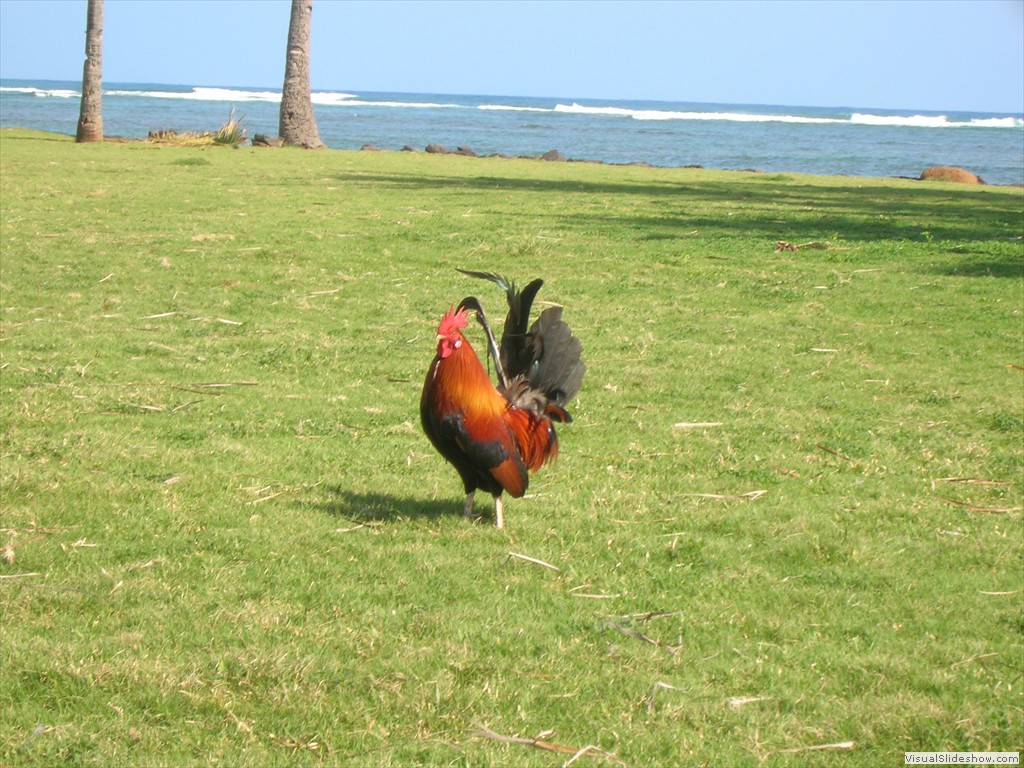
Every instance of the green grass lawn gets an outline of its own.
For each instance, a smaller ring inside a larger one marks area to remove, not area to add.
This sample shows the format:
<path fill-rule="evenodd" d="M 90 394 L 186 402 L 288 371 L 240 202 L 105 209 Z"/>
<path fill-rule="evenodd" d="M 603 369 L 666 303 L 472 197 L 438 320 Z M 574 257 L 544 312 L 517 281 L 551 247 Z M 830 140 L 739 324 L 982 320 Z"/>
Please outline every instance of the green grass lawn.
<path fill-rule="evenodd" d="M 0 135 L 0 764 L 7 766 L 552 765 L 901 765 L 904 751 L 1020 750 L 1024 744 L 1024 198 L 1020 189 L 870 179 L 643 168 L 397 153 L 158 147 L 142 143 L 75 144 L 67 137 L 4 128 Z M 506 530 L 462 519 L 462 485 L 420 432 L 417 402 L 443 310 L 471 293 L 498 319 L 504 298 L 494 286 L 457 274 L 455 267 L 501 271 L 519 282 L 545 277 L 539 300 L 558 302 L 583 344 L 588 371 L 556 462 L 536 475 L 526 497 L 506 504 Z"/>

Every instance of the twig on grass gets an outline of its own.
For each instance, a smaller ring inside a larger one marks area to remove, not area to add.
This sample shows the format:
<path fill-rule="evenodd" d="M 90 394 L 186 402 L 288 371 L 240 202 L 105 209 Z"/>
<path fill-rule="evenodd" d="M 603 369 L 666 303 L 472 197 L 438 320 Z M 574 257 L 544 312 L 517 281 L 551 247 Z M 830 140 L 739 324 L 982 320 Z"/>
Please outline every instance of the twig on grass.
<path fill-rule="evenodd" d="M 335 533 L 346 533 L 361 529 L 368 526 L 364 523 L 350 527 L 346 528 L 340 528 L 335 530 Z"/>
<path fill-rule="evenodd" d="M 15 554 L 14 550 L 18 547 L 26 545 L 44 539 L 46 534 L 38 535 L 23 541 L 17 542 L 12 542 L 5 545 L 2 550 L 2 559 L 9 564 L 13 564 L 15 558 Z"/>
<path fill-rule="evenodd" d="M 794 754 L 807 751 L 815 751 L 837 749 L 853 749 L 856 742 L 850 741 L 836 743 L 815 745 L 777 750 L 775 754 Z"/>
<path fill-rule="evenodd" d="M 815 447 L 829 454 L 848 462 L 854 466 L 859 466 L 860 462 L 848 456 L 841 452 L 829 448 L 818 442 Z"/>
<path fill-rule="evenodd" d="M 748 704 L 770 700 L 771 696 L 734 696 L 725 699 L 725 703 L 734 709 L 738 709 Z M 659 689 L 663 689 L 681 692 L 685 692 L 685 689 L 677 687 L 661 681 L 656 681 L 653 685 L 650 693 L 645 696 L 647 703 L 647 709 L 649 713 L 653 713 L 655 695 Z M 695 700 L 714 698 L 717 702 L 717 697 L 702 696 L 698 696 Z"/>
<path fill-rule="evenodd" d="M 796 252 L 802 249 L 827 250 L 833 247 L 829 241 L 811 241 L 803 243 L 795 244 L 788 241 L 778 240 L 776 243 L 776 253 L 783 252 Z"/>
<path fill-rule="evenodd" d="M 677 687 L 661 681 L 655 681 L 649 694 L 645 697 L 647 700 L 647 709 L 648 713 L 653 713 L 655 696 L 659 689 L 678 691 L 682 692 L 684 689 Z"/>
<path fill-rule="evenodd" d="M 991 480 L 980 478 L 962 478 L 949 477 L 945 478 L 938 478 L 937 482 L 960 483 L 972 485 L 993 486 L 1003 486 L 1013 484 L 1009 481 L 1003 481 Z"/>
<path fill-rule="evenodd" d="M 992 652 L 990 653 L 982 654 L 971 656 L 954 663 L 950 667 L 951 670 L 961 666 L 972 663 L 976 661 L 1000 656 L 999 652 Z"/>
<path fill-rule="evenodd" d="M 683 615 L 681 611 L 672 612 L 660 611 L 650 611 L 642 613 L 622 615 L 615 618 L 627 621 L 634 621 L 645 622 L 653 619 Z"/>
<path fill-rule="evenodd" d="M 342 519 L 347 522 L 352 524 L 348 527 L 335 529 L 334 533 L 346 533 L 367 528 L 365 529 L 375 530 L 384 524 L 380 521 L 360 521 L 347 517 Z M 256 493 L 259 493 L 267 489 L 262 489 Z"/>
<path fill-rule="evenodd" d="M 722 426 L 723 422 L 679 422 L 674 424 L 674 428 L 683 429 L 708 428 L 713 427 Z"/>
<path fill-rule="evenodd" d="M 598 753 L 599 756 L 603 756 L 609 759 L 616 759 L 604 752 L 594 745 L 588 745 L 578 750 L 569 760 L 568 760 L 562 764 L 562 768 L 566 768 L 569 766 L 581 757 L 590 755 L 593 752 Z"/>
<path fill-rule="evenodd" d="M 285 490 L 252 500 L 247 504 L 254 506 L 270 500 L 285 494 L 289 489 Z"/>
<path fill-rule="evenodd" d="M 753 501 L 768 493 L 768 490 L 756 490 L 740 494 L 695 493 L 681 494 L 681 496 L 695 498 L 702 498 L 718 500 L 744 500 Z"/>
<path fill-rule="evenodd" d="M 253 734 L 253 727 L 246 721 L 238 717 L 229 707 L 225 707 L 224 709 L 236 724 L 236 730 L 239 732 L 243 732 L 247 734 Z"/>
<path fill-rule="evenodd" d="M 254 386 L 258 386 L 259 382 L 253 381 L 241 381 L 237 382 L 231 382 L 219 383 L 215 382 L 205 383 L 198 383 L 191 385 L 172 385 L 171 388 L 175 390 L 211 396 L 220 396 L 223 394 L 219 390 L 225 390 L 233 387 Z"/>
<path fill-rule="evenodd" d="M 186 392 L 218 397 L 222 396 L 222 392 L 213 391 L 209 391 L 206 389 L 200 389 L 188 387 L 186 386 L 172 385 L 170 389 Z"/>
<path fill-rule="evenodd" d="M 738 709 L 747 704 L 770 700 L 771 697 L 765 696 L 734 696 L 727 699 L 727 703 L 734 709 Z"/>
<path fill-rule="evenodd" d="M 509 551 L 507 561 L 514 558 L 534 564 L 557 572 L 561 572 L 559 568 L 541 560 L 524 555 Z"/>
<path fill-rule="evenodd" d="M 563 764 L 563 768 L 583 756 L 594 756 L 610 760 L 620 765 L 626 765 L 613 754 L 604 751 L 593 745 L 588 745 L 580 749 L 543 740 L 539 738 L 527 738 L 507 736 L 495 732 L 488 728 L 477 723 L 473 723 L 475 730 L 471 731 L 471 735 L 508 744 L 518 744 L 552 752 L 572 755 L 571 759 Z M 550 731 L 541 735 L 549 735 Z"/>
<path fill-rule="evenodd" d="M 953 505 L 962 507 L 971 511 L 986 513 L 1009 513 L 1022 511 L 1022 507 L 1009 507 L 1005 508 L 985 507 L 975 505 L 940 496 L 933 496 L 937 499 Z"/>
<path fill-rule="evenodd" d="M 606 626 L 626 636 L 634 638 L 663 649 L 667 651 L 670 655 L 675 655 L 682 649 L 682 645 L 674 646 L 650 637 L 634 629 L 620 625 L 619 623 L 613 620 L 606 620 Z"/>

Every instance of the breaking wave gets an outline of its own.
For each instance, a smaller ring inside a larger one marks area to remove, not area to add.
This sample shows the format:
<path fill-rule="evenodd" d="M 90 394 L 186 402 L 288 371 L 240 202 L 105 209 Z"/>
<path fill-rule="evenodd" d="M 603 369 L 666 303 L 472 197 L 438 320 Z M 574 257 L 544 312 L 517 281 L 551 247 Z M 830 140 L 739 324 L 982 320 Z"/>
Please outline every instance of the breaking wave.
<path fill-rule="evenodd" d="M 854 112 L 848 116 L 817 116 L 767 112 L 685 111 L 625 108 L 621 107 L 594 107 L 573 103 L 555 105 L 554 111 L 563 113 L 632 118 L 638 120 L 674 120 L 727 121 L 748 123 L 771 122 L 802 124 L 851 124 L 869 126 L 896 126 L 930 128 L 965 127 L 990 128 L 1024 128 L 1024 120 L 1013 117 L 972 118 L 964 120 L 952 120 L 944 115 L 883 115 Z"/>
<path fill-rule="evenodd" d="M 0 87 L 0 91 L 10 93 L 19 93 L 41 97 L 66 98 L 78 98 L 80 95 L 79 91 L 67 89 L 41 89 L 33 87 Z"/>
<path fill-rule="evenodd" d="M 474 97 L 457 97 L 452 102 L 420 100 L 411 94 L 382 94 L 379 101 L 344 92 L 315 91 L 310 94 L 314 104 L 325 107 L 419 109 L 466 109 L 575 115 L 631 119 L 641 121 L 718 121 L 742 123 L 775 123 L 925 128 L 959 128 L 1022 129 L 1024 120 L 1014 116 L 967 115 L 959 118 L 941 114 L 903 114 L 860 112 L 846 113 L 840 110 L 757 107 L 723 110 L 710 105 L 699 105 L 694 109 L 667 109 L 606 105 L 594 106 L 577 103 L 557 103 L 540 99 L 534 103 L 503 103 L 493 98 L 478 104 Z M 280 103 L 281 91 L 201 86 L 186 88 L 140 86 L 136 88 L 120 86 L 105 91 L 105 96 L 205 102 L 243 103 L 247 102 Z M 79 98 L 80 91 L 69 88 L 41 88 L 29 86 L 2 86 L 0 91 L 46 98 L 65 99 Z"/>

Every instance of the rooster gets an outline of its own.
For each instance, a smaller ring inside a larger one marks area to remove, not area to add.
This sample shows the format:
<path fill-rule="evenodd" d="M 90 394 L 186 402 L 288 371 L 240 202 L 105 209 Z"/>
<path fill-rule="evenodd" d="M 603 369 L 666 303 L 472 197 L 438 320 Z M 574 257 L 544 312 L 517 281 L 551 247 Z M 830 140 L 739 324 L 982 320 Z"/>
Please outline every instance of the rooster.
<path fill-rule="evenodd" d="M 528 488 L 529 474 L 556 456 L 559 448 L 553 422 L 569 423 L 573 420 L 564 407 L 579 391 L 585 370 L 581 357 L 582 346 L 561 317 L 562 307 L 547 307 L 527 331 L 532 302 L 544 281 L 536 279 L 520 291 L 504 277 L 493 273 L 458 270 L 470 276 L 490 280 L 505 290 L 509 308 L 499 348 L 479 301 L 472 295 L 447 311 L 438 327 L 437 352 L 426 376 L 420 406 L 423 430 L 440 454 L 458 470 L 466 492 L 464 515 L 472 517 L 475 490 L 482 489 L 494 497 L 496 528 L 504 526 L 502 492 L 520 498 Z M 485 332 L 499 383 L 495 385 L 463 332 L 473 311 Z"/>

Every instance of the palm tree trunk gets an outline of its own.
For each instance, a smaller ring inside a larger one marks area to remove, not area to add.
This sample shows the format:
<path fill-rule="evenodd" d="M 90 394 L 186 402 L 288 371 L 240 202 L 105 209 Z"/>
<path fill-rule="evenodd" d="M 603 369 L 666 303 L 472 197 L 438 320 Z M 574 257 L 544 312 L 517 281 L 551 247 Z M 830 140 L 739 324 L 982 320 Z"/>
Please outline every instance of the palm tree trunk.
<path fill-rule="evenodd" d="M 292 0 L 288 38 L 286 64 L 279 120 L 279 133 L 286 144 L 310 148 L 318 148 L 323 146 L 319 136 L 310 95 L 310 37 L 312 0 Z"/>
<path fill-rule="evenodd" d="M 102 114 L 102 48 L 103 0 L 88 0 L 87 11 L 86 50 L 80 111 L 76 137 L 76 142 L 98 142 L 104 140 Z"/>

